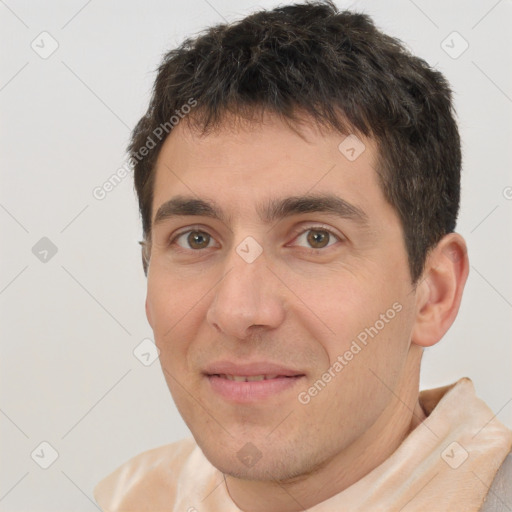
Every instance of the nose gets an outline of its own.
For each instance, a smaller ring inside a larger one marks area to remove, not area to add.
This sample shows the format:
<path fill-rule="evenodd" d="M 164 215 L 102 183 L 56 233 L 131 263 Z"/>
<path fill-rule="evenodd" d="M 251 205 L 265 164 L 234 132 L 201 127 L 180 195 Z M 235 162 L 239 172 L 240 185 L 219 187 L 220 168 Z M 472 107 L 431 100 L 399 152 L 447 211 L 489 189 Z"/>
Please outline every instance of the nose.
<path fill-rule="evenodd" d="M 207 321 L 218 331 L 226 336 L 242 340 L 250 337 L 254 330 L 272 329 L 277 328 L 283 321 L 285 316 L 284 299 L 284 286 L 269 267 L 264 251 L 255 261 L 249 263 L 243 260 L 234 250 L 225 267 L 225 272 L 223 277 L 214 289 L 214 296 L 207 312 Z"/>

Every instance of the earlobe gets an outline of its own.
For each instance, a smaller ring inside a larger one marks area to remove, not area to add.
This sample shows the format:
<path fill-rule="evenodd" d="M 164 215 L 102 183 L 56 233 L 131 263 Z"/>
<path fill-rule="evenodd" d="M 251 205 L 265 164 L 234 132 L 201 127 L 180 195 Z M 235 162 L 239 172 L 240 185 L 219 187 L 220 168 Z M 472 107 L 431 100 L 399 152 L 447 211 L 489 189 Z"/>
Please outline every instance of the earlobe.
<path fill-rule="evenodd" d="M 423 275 L 419 282 L 416 292 L 416 317 L 412 335 L 412 342 L 423 347 L 429 347 L 441 340 L 456 318 L 460 305 L 464 288 L 469 271 L 469 265 L 466 244 L 462 236 L 456 233 L 451 233 L 444 236 L 428 256 Z"/>

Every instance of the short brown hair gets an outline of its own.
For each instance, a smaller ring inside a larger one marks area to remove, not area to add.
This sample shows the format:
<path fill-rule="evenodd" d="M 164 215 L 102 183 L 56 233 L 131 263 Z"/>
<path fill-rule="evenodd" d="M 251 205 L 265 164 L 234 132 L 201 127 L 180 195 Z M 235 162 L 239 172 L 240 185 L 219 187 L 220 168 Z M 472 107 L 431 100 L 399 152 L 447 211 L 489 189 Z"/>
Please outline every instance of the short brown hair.
<path fill-rule="evenodd" d="M 187 39 L 177 48 L 166 54 L 159 68 L 148 110 L 135 127 L 128 149 L 134 165 L 134 179 L 142 221 L 144 239 L 150 241 L 155 162 L 165 137 L 154 137 L 165 126 L 166 136 L 172 128 L 170 118 L 193 100 L 197 105 L 186 120 L 206 132 L 218 126 L 227 112 L 247 116 L 250 112 L 267 111 L 296 122 L 298 112 L 307 113 L 317 122 L 346 134 L 354 132 L 374 138 L 378 142 L 379 156 L 378 174 L 384 195 L 397 212 L 402 223 L 413 284 L 421 276 L 428 251 L 446 234 L 455 229 L 459 206 L 461 157 L 460 140 L 452 104 L 450 87 L 441 73 L 433 69 L 423 60 L 410 54 L 398 40 L 380 32 L 368 15 L 345 11 L 339 12 L 331 0 L 285 6 L 252 14 L 237 22 L 211 27 L 197 37 Z M 151 139 L 155 146 L 144 158 L 140 158 L 139 151 Z M 144 270 L 147 274 L 147 262 L 144 258 Z"/>

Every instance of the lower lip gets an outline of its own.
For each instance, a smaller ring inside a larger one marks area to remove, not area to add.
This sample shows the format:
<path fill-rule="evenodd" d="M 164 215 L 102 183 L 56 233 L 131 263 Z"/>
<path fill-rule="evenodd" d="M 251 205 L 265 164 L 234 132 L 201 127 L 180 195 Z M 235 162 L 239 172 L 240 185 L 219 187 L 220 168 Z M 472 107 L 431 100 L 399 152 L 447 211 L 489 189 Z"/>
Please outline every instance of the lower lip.
<path fill-rule="evenodd" d="M 304 378 L 304 376 L 288 377 L 278 377 L 273 379 L 258 381 L 234 381 L 214 375 L 207 375 L 212 390 L 227 400 L 239 403 L 247 403 L 268 398 L 276 395 L 292 388 L 300 381 Z"/>

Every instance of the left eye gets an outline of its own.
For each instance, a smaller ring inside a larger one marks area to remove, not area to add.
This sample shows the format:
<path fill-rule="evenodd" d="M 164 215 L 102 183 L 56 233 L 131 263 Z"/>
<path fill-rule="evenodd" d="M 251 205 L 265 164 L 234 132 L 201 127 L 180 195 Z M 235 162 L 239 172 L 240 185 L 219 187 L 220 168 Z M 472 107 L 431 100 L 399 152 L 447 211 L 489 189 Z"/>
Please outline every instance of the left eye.
<path fill-rule="evenodd" d="M 328 242 L 334 238 L 341 241 L 340 237 L 336 235 L 332 232 L 324 228 L 318 227 L 313 228 L 309 228 L 305 230 L 300 233 L 296 240 L 300 240 L 305 238 L 306 243 L 308 243 L 312 249 L 321 249 L 329 246 L 333 244 Z M 333 239 L 333 243 L 337 242 Z"/>

